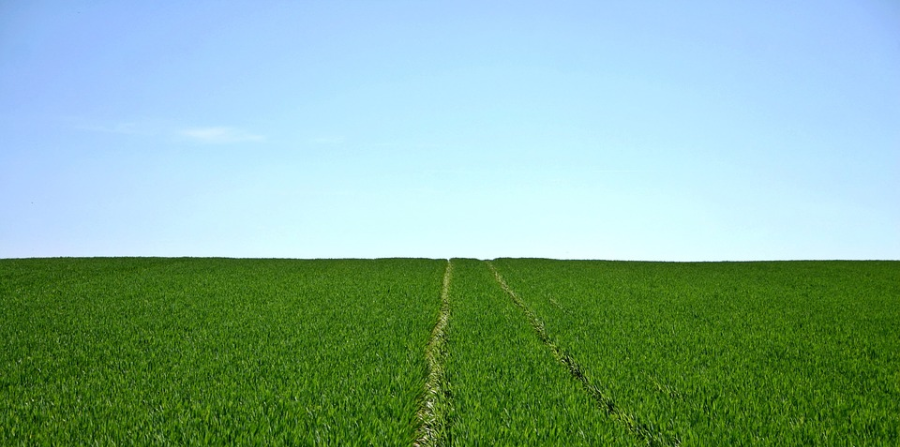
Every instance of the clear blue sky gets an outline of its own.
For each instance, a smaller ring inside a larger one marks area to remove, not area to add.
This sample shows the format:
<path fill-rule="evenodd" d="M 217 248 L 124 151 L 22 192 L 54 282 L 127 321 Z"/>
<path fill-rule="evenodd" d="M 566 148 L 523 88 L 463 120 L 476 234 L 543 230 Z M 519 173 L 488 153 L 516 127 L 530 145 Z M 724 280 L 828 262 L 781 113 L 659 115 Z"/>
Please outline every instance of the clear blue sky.
<path fill-rule="evenodd" d="M 900 259 L 900 4 L 892 0 L 573 2 L 444 2 L 398 1 L 221 2 L 33 1 L 0 2 L 0 257 L 95 256 L 362 257 L 532 257 L 667 260 Z"/>

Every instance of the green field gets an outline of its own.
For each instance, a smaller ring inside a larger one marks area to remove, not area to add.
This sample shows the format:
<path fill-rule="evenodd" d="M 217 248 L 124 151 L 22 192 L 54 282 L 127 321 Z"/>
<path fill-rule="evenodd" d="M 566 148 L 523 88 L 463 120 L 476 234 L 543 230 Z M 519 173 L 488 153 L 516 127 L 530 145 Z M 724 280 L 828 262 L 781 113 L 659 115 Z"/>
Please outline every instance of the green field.
<path fill-rule="evenodd" d="M 501 259 L 495 261 L 404 259 L 362 260 L 259 260 L 164 258 L 0 259 L 0 445 L 671 445 L 900 445 L 900 262 L 865 261 L 714 263 L 662 263 Z"/>

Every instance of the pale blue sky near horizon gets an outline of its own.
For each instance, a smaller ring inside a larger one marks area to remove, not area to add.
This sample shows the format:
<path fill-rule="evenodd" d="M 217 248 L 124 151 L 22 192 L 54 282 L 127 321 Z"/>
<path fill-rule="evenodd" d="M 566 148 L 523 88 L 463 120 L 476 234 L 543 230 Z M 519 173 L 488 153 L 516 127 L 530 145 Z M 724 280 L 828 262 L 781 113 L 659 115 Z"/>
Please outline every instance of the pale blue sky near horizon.
<path fill-rule="evenodd" d="M 814 259 L 900 259 L 900 4 L 890 0 L 618 2 L 431 2 L 411 1 L 243 2 L 11 1 L 0 6 L 0 258 L 75 256 L 202 256 L 314 258 L 432 257 L 531 257 L 678 261 Z"/>

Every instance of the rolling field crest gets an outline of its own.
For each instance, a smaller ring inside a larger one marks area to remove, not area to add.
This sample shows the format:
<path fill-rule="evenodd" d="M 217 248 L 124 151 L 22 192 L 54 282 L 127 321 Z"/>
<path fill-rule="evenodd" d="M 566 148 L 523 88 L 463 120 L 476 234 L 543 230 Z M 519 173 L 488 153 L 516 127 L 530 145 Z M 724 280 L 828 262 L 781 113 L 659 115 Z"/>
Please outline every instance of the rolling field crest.
<path fill-rule="evenodd" d="M 898 445 L 900 436 L 900 262 L 651 263 L 520 259 L 249 260 L 215 259 L 98 258 L 0 260 L 0 445 L 139 445 L 568 445 Z"/>

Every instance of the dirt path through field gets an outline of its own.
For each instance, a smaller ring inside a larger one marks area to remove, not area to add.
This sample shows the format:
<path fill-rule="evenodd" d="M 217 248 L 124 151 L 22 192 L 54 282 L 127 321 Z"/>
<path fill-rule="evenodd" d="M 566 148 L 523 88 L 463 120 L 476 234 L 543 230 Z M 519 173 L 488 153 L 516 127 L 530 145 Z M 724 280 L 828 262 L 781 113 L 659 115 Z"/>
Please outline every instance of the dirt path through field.
<path fill-rule="evenodd" d="M 444 360 L 446 356 L 446 330 L 450 317 L 449 294 L 450 284 L 452 277 L 452 263 L 448 259 L 441 291 L 441 306 L 440 313 L 425 352 L 429 372 L 425 387 L 425 397 L 418 413 L 421 424 L 414 446 L 434 446 L 447 444 L 443 440 L 447 438 L 446 416 L 449 409 L 449 398 L 444 367 Z"/>
<path fill-rule="evenodd" d="M 580 365 L 568 354 L 552 340 L 538 316 L 528 308 L 524 302 L 509 286 L 492 262 L 485 261 L 494 275 L 497 282 L 516 305 L 525 315 L 541 340 L 552 352 L 554 357 L 561 363 L 567 367 L 572 377 L 580 382 L 584 390 L 591 395 L 601 409 L 607 413 L 612 419 L 624 425 L 631 432 L 643 441 L 652 446 L 658 446 L 679 445 L 677 439 L 664 436 L 651 430 L 648 425 L 640 422 L 632 415 L 619 406 L 597 386 L 591 383 L 589 379 L 585 376 Z"/>

